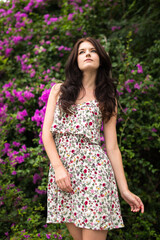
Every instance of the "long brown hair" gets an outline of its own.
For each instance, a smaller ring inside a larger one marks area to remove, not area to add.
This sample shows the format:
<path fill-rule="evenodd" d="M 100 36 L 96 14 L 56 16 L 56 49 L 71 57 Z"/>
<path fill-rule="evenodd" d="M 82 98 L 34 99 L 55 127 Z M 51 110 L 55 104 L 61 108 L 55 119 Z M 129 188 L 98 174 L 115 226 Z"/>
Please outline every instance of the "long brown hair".
<path fill-rule="evenodd" d="M 117 80 L 112 78 L 111 75 L 112 66 L 111 63 L 110 58 L 104 49 L 101 45 L 98 40 L 90 37 L 82 38 L 77 41 L 74 46 L 69 56 L 65 66 L 65 75 L 66 77 L 64 83 L 61 85 L 60 90 L 61 94 L 59 100 L 61 107 L 67 114 L 72 114 L 70 107 L 75 103 L 81 89 L 84 89 L 82 82 L 83 72 L 79 69 L 77 61 L 78 51 L 80 44 L 85 41 L 89 41 L 95 48 L 100 59 L 100 65 L 97 71 L 96 80 L 95 84 L 96 84 L 95 94 L 96 98 L 99 103 L 100 109 L 102 113 L 102 120 L 106 122 L 110 119 L 112 115 L 115 115 L 116 98 L 119 98 L 116 90 L 118 82 Z"/>

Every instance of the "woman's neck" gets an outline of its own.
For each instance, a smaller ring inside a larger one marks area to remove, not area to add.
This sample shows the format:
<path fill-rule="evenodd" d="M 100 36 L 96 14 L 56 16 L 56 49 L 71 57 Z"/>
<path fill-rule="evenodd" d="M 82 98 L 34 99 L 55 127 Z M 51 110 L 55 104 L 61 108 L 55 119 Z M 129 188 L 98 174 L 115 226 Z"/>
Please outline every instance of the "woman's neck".
<path fill-rule="evenodd" d="M 87 90 L 94 90 L 96 85 L 95 86 L 96 77 L 96 73 L 94 72 L 84 72 L 83 75 L 82 81 L 83 87 Z"/>

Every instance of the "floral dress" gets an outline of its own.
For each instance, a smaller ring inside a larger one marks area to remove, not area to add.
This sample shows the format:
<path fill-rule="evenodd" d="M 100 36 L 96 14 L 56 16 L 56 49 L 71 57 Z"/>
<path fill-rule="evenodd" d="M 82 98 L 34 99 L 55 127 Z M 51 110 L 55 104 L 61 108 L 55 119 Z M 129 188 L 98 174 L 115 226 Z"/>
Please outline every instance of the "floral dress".
<path fill-rule="evenodd" d="M 46 223 L 73 223 L 77 227 L 95 230 L 104 230 L 124 227 L 123 220 L 121 214 L 117 187 L 114 174 L 111 163 L 108 157 L 101 147 L 100 143 L 100 131 L 102 123 L 102 116 L 97 99 L 79 104 L 76 104 L 71 106 L 74 115 L 69 115 L 60 110 L 59 104 L 57 100 L 54 116 L 54 120 L 50 130 L 53 134 L 53 136 L 60 159 L 70 175 L 73 192 L 71 193 L 61 190 L 56 183 L 54 169 L 50 162 L 49 170 L 47 192 L 47 219 Z"/>

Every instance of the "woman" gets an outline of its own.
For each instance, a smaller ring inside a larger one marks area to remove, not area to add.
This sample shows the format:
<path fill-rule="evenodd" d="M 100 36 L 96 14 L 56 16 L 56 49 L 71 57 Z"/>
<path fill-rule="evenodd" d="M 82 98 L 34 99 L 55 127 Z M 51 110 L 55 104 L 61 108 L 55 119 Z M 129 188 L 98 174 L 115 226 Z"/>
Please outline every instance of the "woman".
<path fill-rule="evenodd" d="M 117 110 L 117 95 L 116 86 L 113 80 L 110 76 L 111 68 L 111 63 L 109 57 L 99 42 L 95 39 L 88 37 L 79 39 L 75 45 L 68 59 L 65 70 L 66 76 L 65 82 L 61 84 L 55 84 L 52 88 L 49 97 L 46 110 L 42 133 L 43 143 L 50 161 L 47 195 L 47 202 L 48 206 L 47 217 L 47 223 L 65 223 L 74 240 L 105 240 L 109 229 L 120 228 L 124 226 L 120 208 L 117 186 L 115 180 L 116 179 L 121 196 L 130 206 L 133 212 L 144 211 L 144 205 L 139 197 L 129 191 L 123 168 L 121 153 L 118 146 L 116 132 Z M 102 149 L 100 145 L 100 132 L 102 121 L 107 155 Z"/>

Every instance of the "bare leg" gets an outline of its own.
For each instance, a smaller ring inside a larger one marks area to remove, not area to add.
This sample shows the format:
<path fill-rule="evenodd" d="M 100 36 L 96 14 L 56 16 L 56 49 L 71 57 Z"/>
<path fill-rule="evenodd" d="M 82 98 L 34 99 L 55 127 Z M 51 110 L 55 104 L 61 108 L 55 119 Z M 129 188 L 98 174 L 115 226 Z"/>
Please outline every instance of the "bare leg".
<path fill-rule="evenodd" d="M 83 227 L 82 234 L 82 239 L 85 240 L 98 240 L 96 239 L 101 240 L 106 240 L 108 231 L 106 230 L 100 230 L 84 229 Z"/>
<path fill-rule="evenodd" d="M 70 233 L 74 240 L 82 240 L 82 228 L 77 227 L 72 223 L 65 223 Z"/>

